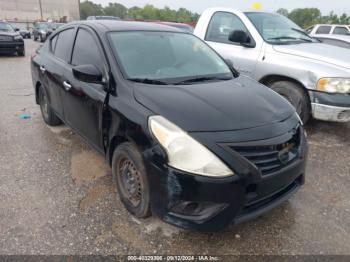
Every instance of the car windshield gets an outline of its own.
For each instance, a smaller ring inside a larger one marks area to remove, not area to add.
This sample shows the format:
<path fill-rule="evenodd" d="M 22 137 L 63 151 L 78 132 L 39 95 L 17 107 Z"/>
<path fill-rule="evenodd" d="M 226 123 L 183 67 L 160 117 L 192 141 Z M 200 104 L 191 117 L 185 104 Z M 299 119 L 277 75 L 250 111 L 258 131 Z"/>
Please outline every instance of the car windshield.
<path fill-rule="evenodd" d="M 46 23 L 40 23 L 39 25 L 38 23 L 38 28 L 42 30 L 46 30 L 48 28 L 48 24 Z"/>
<path fill-rule="evenodd" d="M 214 80 L 218 81 L 231 79 L 235 76 L 223 59 L 204 43 L 193 35 L 183 33 L 167 32 L 141 31 L 130 31 L 128 32 L 111 32 L 109 38 L 115 53 L 128 79 L 145 83 L 156 84 L 170 84 L 189 83 Z"/>
<path fill-rule="evenodd" d="M 0 31 L 10 32 L 14 31 L 11 25 L 6 23 L 0 23 Z"/>
<path fill-rule="evenodd" d="M 265 41 L 271 44 L 290 44 L 310 42 L 316 42 L 318 41 L 307 35 L 307 33 L 297 25 L 286 17 L 276 14 L 256 12 L 247 12 L 246 15 L 250 20 L 256 28 Z"/>

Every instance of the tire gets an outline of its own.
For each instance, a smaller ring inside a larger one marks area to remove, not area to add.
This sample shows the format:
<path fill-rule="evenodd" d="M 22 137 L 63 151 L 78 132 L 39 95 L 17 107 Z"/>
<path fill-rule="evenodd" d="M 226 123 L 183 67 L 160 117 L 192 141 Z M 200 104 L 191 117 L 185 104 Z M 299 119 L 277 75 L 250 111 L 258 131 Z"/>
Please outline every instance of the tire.
<path fill-rule="evenodd" d="M 112 164 L 112 169 L 113 183 L 116 187 L 121 201 L 129 212 L 137 218 L 146 218 L 151 216 L 150 205 L 150 191 L 146 171 L 141 154 L 137 148 L 133 143 L 126 142 L 117 147 L 113 155 Z"/>
<path fill-rule="evenodd" d="M 39 35 L 39 40 L 41 43 L 44 42 L 42 35 Z"/>
<path fill-rule="evenodd" d="M 47 125 L 52 126 L 57 126 L 61 124 L 62 123 L 61 121 L 56 115 L 51 108 L 48 101 L 46 92 L 45 91 L 43 88 L 40 88 L 39 91 L 39 102 L 42 115 L 44 121 Z"/>
<path fill-rule="evenodd" d="M 18 53 L 18 56 L 24 57 L 25 55 L 25 50 L 24 49 L 21 51 L 16 52 Z"/>
<path fill-rule="evenodd" d="M 279 94 L 291 103 L 296 110 L 304 124 L 306 124 L 310 118 L 310 105 L 309 101 L 308 96 L 301 86 L 295 83 L 288 81 L 278 81 L 270 84 L 268 86 L 273 90 Z"/>

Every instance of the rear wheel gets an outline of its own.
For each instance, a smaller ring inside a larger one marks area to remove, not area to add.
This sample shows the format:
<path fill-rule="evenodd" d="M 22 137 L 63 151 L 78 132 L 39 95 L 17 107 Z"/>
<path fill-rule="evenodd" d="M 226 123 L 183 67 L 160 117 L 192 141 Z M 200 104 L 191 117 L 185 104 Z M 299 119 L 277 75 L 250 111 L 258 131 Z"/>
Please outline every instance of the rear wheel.
<path fill-rule="evenodd" d="M 310 117 L 310 105 L 309 101 L 308 96 L 301 86 L 295 83 L 288 81 L 278 81 L 270 84 L 269 85 L 270 88 L 279 94 L 292 104 L 293 106 L 296 110 L 303 122 L 303 123 L 307 123 Z"/>
<path fill-rule="evenodd" d="M 114 153 L 112 161 L 112 169 L 113 181 L 118 190 L 118 193 L 123 204 L 130 213 L 139 218 L 145 218 L 151 216 L 150 205 L 150 192 L 146 172 L 141 154 L 135 145 L 128 142 L 126 142 L 117 147 Z"/>
<path fill-rule="evenodd" d="M 45 123 L 51 126 L 56 126 L 61 124 L 62 123 L 61 121 L 56 115 L 51 108 L 48 101 L 47 95 L 44 89 L 40 87 L 39 92 L 39 102 L 42 115 L 43 119 L 44 119 Z"/>

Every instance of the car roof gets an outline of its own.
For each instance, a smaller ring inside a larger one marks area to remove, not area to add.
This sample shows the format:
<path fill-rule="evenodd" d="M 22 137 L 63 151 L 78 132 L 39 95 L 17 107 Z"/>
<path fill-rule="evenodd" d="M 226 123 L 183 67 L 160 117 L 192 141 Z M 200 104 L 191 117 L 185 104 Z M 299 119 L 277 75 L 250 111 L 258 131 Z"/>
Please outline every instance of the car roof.
<path fill-rule="evenodd" d="M 106 20 L 85 20 L 87 21 L 82 21 L 74 22 L 71 24 L 80 25 L 86 25 L 98 30 L 101 30 L 106 32 L 109 31 L 156 31 L 175 32 L 179 32 L 183 33 L 183 31 L 173 27 L 162 24 L 150 23 L 146 22 L 128 21 Z"/>

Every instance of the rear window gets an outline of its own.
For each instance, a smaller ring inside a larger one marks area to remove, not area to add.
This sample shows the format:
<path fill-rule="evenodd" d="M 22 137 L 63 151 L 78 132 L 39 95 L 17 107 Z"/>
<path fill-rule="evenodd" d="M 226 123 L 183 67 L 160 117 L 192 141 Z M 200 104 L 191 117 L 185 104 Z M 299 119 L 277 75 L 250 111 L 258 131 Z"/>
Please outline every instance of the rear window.
<path fill-rule="evenodd" d="M 333 34 L 342 35 L 348 35 L 350 34 L 348 29 L 345 27 L 338 27 L 340 26 L 336 27 L 335 28 L 333 32 Z"/>

